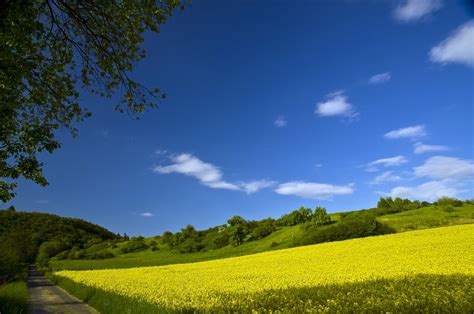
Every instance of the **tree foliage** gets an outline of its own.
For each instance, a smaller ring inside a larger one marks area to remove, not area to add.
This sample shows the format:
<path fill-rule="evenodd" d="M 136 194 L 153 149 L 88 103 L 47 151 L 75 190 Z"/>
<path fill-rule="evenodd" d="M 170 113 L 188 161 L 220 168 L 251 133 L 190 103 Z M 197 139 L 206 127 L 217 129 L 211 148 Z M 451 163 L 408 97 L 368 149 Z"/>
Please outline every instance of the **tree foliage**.
<path fill-rule="evenodd" d="M 156 88 L 149 88 L 134 80 L 131 75 L 135 64 L 146 56 L 142 46 L 144 31 L 159 32 L 161 26 L 176 8 L 183 8 L 183 3 L 179 0 L 147 1 L 76 1 L 54 0 L 37 1 L 21 0 L 0 0 L 0 178 L 0 199 L 4 202 L 14 198 L 15 180 L 22 177 L 44 186 L 48 183 L 42 172 L 42 165 L 37 156 L 43 152 L 51 153 L 61 146 L 55 134 L 61 127 L 71 132 L 74 137 L 77 133 L 76 124 L 90 116 L 90 112 L 79 104 L 79 90 L 86 91 L 110 99 L 115 95 L 115 109 L 121 112 L 125 111 L 137 118 L 145 110 L 157 108 L 159 100 L 165 96 Z"/>
<path fill-rule="evenodd" d="M 330 217 L 327 213 L 326 208 L 318 206 L 316 208 L 312 217 L 311 223 L 314 225 L 319 226 L 325 225 L 331 222 L 331 218 Z"/>

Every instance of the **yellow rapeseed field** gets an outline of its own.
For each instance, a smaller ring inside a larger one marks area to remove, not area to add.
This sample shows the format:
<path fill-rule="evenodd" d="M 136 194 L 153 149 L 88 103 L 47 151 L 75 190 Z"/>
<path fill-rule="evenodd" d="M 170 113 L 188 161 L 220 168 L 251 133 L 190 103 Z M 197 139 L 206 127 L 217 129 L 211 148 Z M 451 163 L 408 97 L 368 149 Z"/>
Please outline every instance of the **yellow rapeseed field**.
<path fill-rule="evenodd" d="M 422 275 L 459 275 L 471 278 L 455 294 L 468 294 L 474 273 L 474 225 L 455 226 L 328 243 L 269 252 L 233 258 L 188 264 L 180 264 L 165 266 L 122 269 L 79 271 L 60 271 L 55 275 L 68 278 L 75 282 L 94 287 L 125 296 L 133 297 L 166 309 L 189 309 L 207 311 L 218 309 L 245 308 L 244 303 L 248 303 L 258 297 L 261 303 L 261 295 L 315 287 L 326 287 L 330 285 L 358 283 L 381 279 L 399 280 Z M 284 296 L 290 298 L 292 293 L 279 293 Z M 329 304 L 335 300 L 324 300 Z"/>

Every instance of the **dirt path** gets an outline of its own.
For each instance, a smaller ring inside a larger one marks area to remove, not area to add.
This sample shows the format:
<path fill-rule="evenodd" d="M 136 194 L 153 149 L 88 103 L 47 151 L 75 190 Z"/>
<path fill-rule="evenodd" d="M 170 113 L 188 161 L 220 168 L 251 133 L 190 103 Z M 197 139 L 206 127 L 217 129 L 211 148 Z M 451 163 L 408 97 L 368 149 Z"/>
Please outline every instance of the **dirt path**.
<path fill-rule="evenodd" d="M 73 296 L 44 277 L 41 273 L 37 272 L 34 266 L 30 266 L 29 272 L 28 285 L 29 298 L 28 301 L 28 313 L 36 314 L 57 313 L 98 313 L 97 311 Z"/>

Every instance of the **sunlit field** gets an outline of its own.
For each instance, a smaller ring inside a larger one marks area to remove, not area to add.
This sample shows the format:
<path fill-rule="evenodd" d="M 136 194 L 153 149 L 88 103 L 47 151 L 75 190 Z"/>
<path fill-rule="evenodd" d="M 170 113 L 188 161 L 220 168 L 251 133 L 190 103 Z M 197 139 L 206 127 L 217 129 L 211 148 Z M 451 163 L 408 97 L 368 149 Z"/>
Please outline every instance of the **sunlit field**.
<path fill-rule="evenodd" d="M 416 231 L 294 248 L 246 256 L 189 264 L 121 269 L 81 271 L 59 271 L 56 275 L 73 281 L 78 284 L 144 302 L 162 310 L 196 310 L 201 311 L 234 310 L 328 311 L 349 310 L 355 306 L 361 310 L 407 311 L 414 310 L 444 310 L 472 312 L 474 302 L 474 224 Z"/>

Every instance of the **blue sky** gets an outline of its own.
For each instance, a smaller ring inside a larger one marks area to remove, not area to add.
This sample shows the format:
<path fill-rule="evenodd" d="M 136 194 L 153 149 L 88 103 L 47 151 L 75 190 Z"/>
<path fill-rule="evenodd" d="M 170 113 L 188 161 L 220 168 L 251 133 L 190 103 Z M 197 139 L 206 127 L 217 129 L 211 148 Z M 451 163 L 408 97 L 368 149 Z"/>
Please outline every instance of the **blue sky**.
<path fill-rule="evenodd" d="M 80 125 L 78 139 L 62 133 L 63 147 L 52 155 L 43 156 L 45 174 L 51 184 L 45 188 L 21 180 L 16 199 L 10 203 L 21 210 L 43 211 L 70 217 L 79 217 L 105 226 L 113 231 L 131 234 L 155 235 L 167 230 L 175 231 L 189 223 L 201 229 L 224 223 L 230 217 L 237 214 L 249 219 L 279 216 L 301 206 L 325 206 L 329 212 L 359 209 L 374 206 L 380 196 L 388 195 L 431 200 L 443 195 L 467 198 L 474 197 L 473 85 L 474 81 L 474 21 L 463 1 L 322 1 L 197 1 L 171 18 L 158 35 L 147 33 L 144 46 L 148 57 L 137 66 L 134 77 L 149 86 L 159 86 L 168 96 L 159 110 L 146 113 L 139 122 L 115 112 L 106 100 L 82 94 L 82 103 L 94 113 L 93 117 Z"/>

